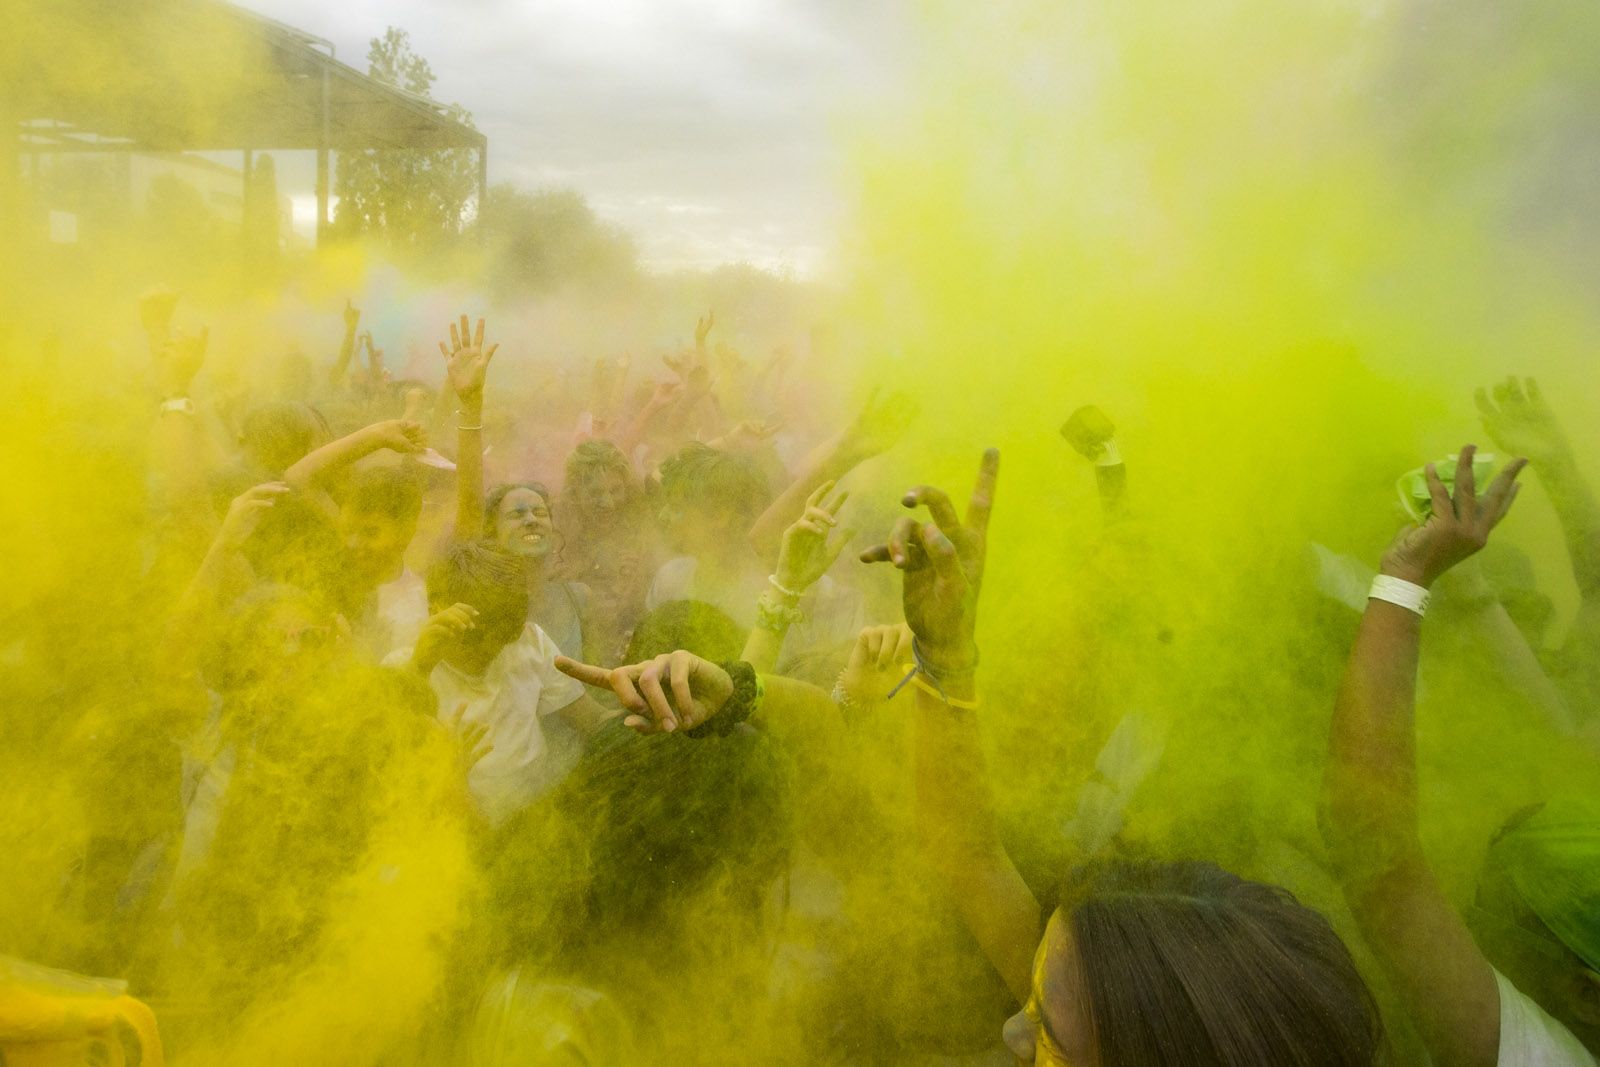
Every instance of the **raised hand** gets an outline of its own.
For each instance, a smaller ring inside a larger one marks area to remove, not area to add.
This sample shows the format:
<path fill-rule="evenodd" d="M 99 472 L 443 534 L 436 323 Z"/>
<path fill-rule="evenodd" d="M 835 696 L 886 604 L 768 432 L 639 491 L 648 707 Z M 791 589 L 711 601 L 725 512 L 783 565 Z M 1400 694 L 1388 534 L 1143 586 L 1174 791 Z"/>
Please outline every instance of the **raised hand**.
<path fill-rule="evenodd" d="M 377 448 L 387 448 L 402 454 L 419 454 L 427 449 L 427 433 L 420 423 L 406 419 L 379 421 L 366 428 Z"/>
<path fill-rule="evenodd" d="M 862 462 L 886 451 L 899 441 L 918 413 L 917 403 L 907 394 L 895 392 L 879 400 L 879 390 L 874 389 L 861 411 L 841 435 L 836 451 L 852 464 Z"/>
<path fill-rule="evenodd" d="M 715 324 L 715 318 L 714 311 L 708 311 L 706 315 L 697 319 L 694 337 L 696 349 L 704 349 L 708 336 Z"/>
<path fill-rule="evenodd" d="M 713 717 L 734 693 L 733 681 L 723 668 L 681 649 L 644 662 L 607 669 L 558 656 L 554 663 L 560 671 L 587 685 L 613 691 L 625 710 L 624 724 L 642 734 L 692 729 Z"/>
<path fill-rule="evenodd" d="M 193 379 L 204 363 L 209 334 L 208 328 L 202 328 L 198 334 L 191 335 L 180 332 L 160 345 L 156 352 L 157 374 L 163 395 L 169 397 L 187 395 Z"/>
<path fill-rule="evenodd" d="M 414 667 L 425 676 L 431 674 L 449 647 L 468 631 L 476 627 L 477 609 L 463 603 L 457 603 L 432 615 L 422 627 L 413 650 L 412 661 Z"/>
<path fill-rule="evenodd" d="M 268 510 L 281 498 L 291 491 L 290 486 L 283 482 L 269 482 L 252 487 L 233 499 L 218 531 L 217 542 L 229 551 L 237 551 L 245 544 L 258 527 Z"/>
<path fill-rule="evenodd" d="M 347 298 L 343 312 L 343 320 L 347 334 L 354 334 L 358 328 L 362 312 L 352 304 L 351 299 Z"/>
<path fill-rule="evenodd" d="M 839 512 L 850 494 L 842 491 L 830 498 L 836 483 L 829 480 L 815 490 L 807 500 L 803 514 L 783 534 L 774 577 L 781 586 L 794 592 L 802 592 L 816 582 L 832 565 L 852 535 L 852 531 L 837 531 Z"/>
<path fill-rule="evenodd" d="M 784 427 L 785 421 L 781 417 L 765 420 L 746 419 L 740 422 L 719 441 L 720 446 L 729 449 L 746 451 L 755 449 L 771 439 Z"/>
<path fill-rule="evenodd" d="M 497 343 L 484 347 L 484 319 L 478 319 L 475 335 L 470 331 L 468 317 L 464 314 L 460 317 L 459 330 L 455 322 L 450 325 L 450 344 L 448 348 L 442 340 L 438 345 L 446 362 L 447 376 L 452 388 L 461 401 L 481 401 L 486 372 L 498 347 Z"/>
<path fill-rule="evenodd" d="M 1385 554 L 1381 572 L 1427 587 L 1450 568 L 1485 547 L 1490 531 L 1504 518 L 1521 487 L 1515 481 L 1528 460 L 1516 458 L 1501 471 L 1481 498 L 1477 494 L 1472 463 L 1476 445 L 1464 445 L 1458 457 L 1453 498 L 1431 463 L 1424 469 L 1432 499 L 1432 513 L 1424 524 L 1406 527 Z"/>
<path fill-rule="evenodd" d="M 909 516 L 896 521 L 887 542 L 864 551 L 859 558 L 866 563 L 889 562 L 903 572 L 903 606 L 905 618 L 928 662 L 936 671 L 957 672 L 970 669 L 976 663 L 977 651 L 974 637 L 977 601 L 985 563 L 987 530 L 998 472 L 999 452 L 991 448 L 985 452 L 963 524 L 945 492 L 930 486 L 916 486 L 901 499 L 907 509 L 926 505 L 934 521 L 921 524 Z"/>
<path fill-rule="evenodd" d="M 846 706 L 872 706 L 885 702 L 889 694 L 905 673 L 906 665 L 913 662 L 912 633 L 908 625 L 902 624 L 868 627 L 859 632 L 845 668 L 838 680 L 839 695 L 843 695 Z"/>
<path fill-rule="evenodd" d="M 1086 405 L 1074 411 L 1059 431 L 1072 448 L 1085 458 L 1092 461 L 1100 459 L 1108 443 L 1115 435 L 1115 427 L 1109 418 L 1099 409 L 1092 405 Z"/>
<path fill-rule="evenodd" d="M 383 350 L 375 345 L 370 332 L 364 332 L 363 338 L 367 355 L 369 380 L 374 386 L 379 386 L 388 381 L 389 373 L 385 365 Z"/>
<path fill-rule="evenodd" d="M 692 397 L 701 396 L 710 390 L 712 383 L 712 375 L 704 353 L 696 350 L 682 352 L 679 356 L 663 355 L 662 362 L 678 376 L 684 392 Z"/>
<path fill-rule="evenodd" d="M 1512 376 L 1493 388 L 1493 400 L 1486 389 L 1477 389 L 1476 400 L 1485 430 L 1502 451 L 1528 457 L 1537 465 L 1565 455 L 1570 448 L 1562 429 L 1543 397 L 1536 380 L 1530 377 L 1520 382 Z"/>

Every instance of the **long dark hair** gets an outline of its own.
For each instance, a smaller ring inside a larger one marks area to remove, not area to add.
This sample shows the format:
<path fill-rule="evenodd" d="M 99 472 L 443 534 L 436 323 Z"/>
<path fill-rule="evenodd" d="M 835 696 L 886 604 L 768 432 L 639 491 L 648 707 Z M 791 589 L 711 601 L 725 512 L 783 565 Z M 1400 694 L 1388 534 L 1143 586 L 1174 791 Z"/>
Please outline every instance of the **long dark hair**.
<path fill-rule="evenodd" d="M 1269 1064 L 1287 1067 L 1368 1067 L 1378 1061 L 1383 1032 L 1376 1005 L 1348 950 L 1325 917 L 1298 902 L 1287 890 L 1240 878 L 1208 862 L 1121 862 L 1083 867 L 1068 880 L 1061 895 L 1061 914 L 1069 929 L 1099 1059 L 1103 1067 L 1131 1067 L 1157 1063 L 1187 1067 Z"/>

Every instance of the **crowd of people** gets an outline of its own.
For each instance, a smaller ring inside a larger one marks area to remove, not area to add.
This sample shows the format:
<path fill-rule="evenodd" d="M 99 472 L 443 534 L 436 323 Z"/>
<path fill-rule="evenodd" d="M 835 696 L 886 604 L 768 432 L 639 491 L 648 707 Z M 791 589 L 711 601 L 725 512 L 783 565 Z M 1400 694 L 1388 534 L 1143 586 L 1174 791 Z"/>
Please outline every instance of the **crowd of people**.
<path fill-rule="evenodd" d="M 1600 1052 L 1600 796 L 1555 796 L 1510 813 L 1484 847 L 1475 900 L 1446 892 L 1427 851 L 1415 729 L 1424 616 L 1436 598 L 1441 644 L 1479 634 L 1496 670 L 1541 710 L 1552 743 L 1600 756 L 1600 509 L 1558 420 L 1533 381 L 1508 380 L 1476 397 L 1498 472 L 1471 445 L 1400 480 L 1411 519 L 1381 559 L 1362 562 L 1313 545 L 1323 599 L 1360 612 L 1327 733 L 1306 766 L 1322 785 L 1306 867 L 1338 888 L 1337 902 L 1233 872 L 1204 843 L 1154 855 L 1128 831 L 1140 782 L 1163 773 L 1161 729 L 1137 708 L 1119 709 L 1074 765 L 1032 769 L 1076 796 L 1052 847 L 1022 847 L 993 793 L 1011 773 L 982 732 L 993 694 L 1072 692 L 1046 663 L 1034 677 L 996 679 L 994 648 L 1018 646 L 1028 619 L 980 614 L 992 514 L 1029 487 L 1006 484 L 999 452 L 974 441 L 971 494 L 915 482 L 914 456 L 903 497 L 863 505 L 851 474 L 898 444 L 918 413 L 906 395 L 877 392 L 788 458 L 775 450 L 776 411 L 829 421 L 788 385 L 805 367 L 787 352 L 758 368 L 719 342 L 709 313 L 657 382 L 603 360 L 581 405 L 497 396 L 496 335 L 464 314 L 440 333 L 436 382 L 395 379 L 352 305 L 330 366 L 302 360 L 292 400 L 204 395 L 208 334 L 173 329 L 174 296 L 155 293 L 140 308 L 153 376 L 143 588 L 167 594 L 121 731 L 94 712 L 68 731 L 91 770 L 78 785 L 90 844 L 61 893 L 56 956 L 31 962 L 125 977 L 154 1024 L 106 1011 L 32 1038 L 140 1044 L 192 1063 L 1028 1063 L 1070 1065 L 1594 1065 Z M 1581 601 L 1563 644 L 1496 531 L 1529 481 L 1555 505 Z M 1062 427 L 1061 459 L 1095 480 L 1106 525 L 1136 523 L 1143 505 L 1111 417 L 1083 406 Z M 852 528 L 895 511 L 883 530 Z"/>

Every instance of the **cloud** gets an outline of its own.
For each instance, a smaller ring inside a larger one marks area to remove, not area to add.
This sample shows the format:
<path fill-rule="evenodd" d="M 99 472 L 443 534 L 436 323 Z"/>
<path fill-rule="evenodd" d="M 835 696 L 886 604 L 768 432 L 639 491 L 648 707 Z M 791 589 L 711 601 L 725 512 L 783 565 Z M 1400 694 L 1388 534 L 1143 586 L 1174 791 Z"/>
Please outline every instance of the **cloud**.
<path fill-rule="evenodd" d="M 792 0 L 378 0 L 247 0 L 247 7 L 335 42 L 339 59 L 364 70 L 367 41 L 391 24 L 407 30 L 436 73 L 435 97 L 464 105 L 489 137 L 491 181 L 510 180 L 523 187 L 570 186 L 585 194 L 601 214 L 633 232 L 647 260 L 662 266 L 703 265 L 742 259 L 809 272 L 818 268 L 834 238 L 841 198 L 834 179 L 840 170 L 832 121 L 892 82 L 897 64 L 894 42 L 904 36 L 903 11 L 889 0 L 853 3 Z"/>

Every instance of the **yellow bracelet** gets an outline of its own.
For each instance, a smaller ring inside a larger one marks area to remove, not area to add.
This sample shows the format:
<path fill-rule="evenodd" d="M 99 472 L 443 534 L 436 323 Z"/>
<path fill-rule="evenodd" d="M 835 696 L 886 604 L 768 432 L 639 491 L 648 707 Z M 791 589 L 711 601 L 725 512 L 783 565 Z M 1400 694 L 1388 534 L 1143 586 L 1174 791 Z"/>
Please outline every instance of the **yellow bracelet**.
<path fill-rule="evenodd" d="M 905 664 L 904 669 L 911 672 L 908 676 L 911 683 L 937 699 L 951 707 L 962 710 L 976 710 L 980 704 L 975 700 L 966 700 L 948 697 L 937 688 L 923 679 L 914 664 Z"/>

